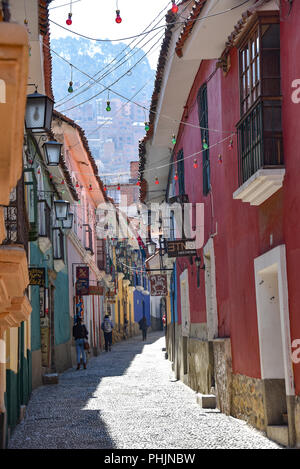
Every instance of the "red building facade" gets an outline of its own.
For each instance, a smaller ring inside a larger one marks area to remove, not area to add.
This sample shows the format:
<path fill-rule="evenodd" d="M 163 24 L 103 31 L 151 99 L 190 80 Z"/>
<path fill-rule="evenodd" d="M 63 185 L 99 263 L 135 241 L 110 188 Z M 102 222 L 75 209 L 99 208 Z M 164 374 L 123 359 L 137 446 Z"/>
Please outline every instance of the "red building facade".
<path fill-rule="evenodd" d="M 204 245 L 196 252 L 201 259 L 200 269 L 194 259 L 186 257 L 176 259 L 176 275 L 177 293 L 173 300 L 176 313 L 168 330 L 168 350 L 177 376 L 201 394 L 216 394 L 218 407 L 224 412 L 246 420 L 279 442 L 291 445 L 300 444 L 300 362 L 297 350 L 300 333 L 298 270 L 300 247 L 299 189 L 297 184 L 300 135 L 297 131 L 300 113 L 296 81 L 300 76 L 300 62 L 296 52 L 300 41 L 300 5 L 296 2 L 281 2 L 280 7 L 273 1 L 249 2 L 248 10 L 240 12 L 236 22 L 236 9 L 223 14 L 227 29 L 234 20 L 234 25 L 223 38 L 223 49 L 220 55 L 209 58 L 210 41 L 217 32 L 209 22 L 206 30 L 201 29 L 199 19 L 222 13 L 214 9 L 214 1 L 195 2 L 192 13 L 179 35 L 174 31 L 169 53 L 176 51 L 177 57 L 173 62 L 174 70 L 183 70 L 199 51 L 199 68 L 193 75 L 193 64 L 189 78 L 191 85 L 180 105 L 184 110 L 177 129 L 166 190 L 166 199 L 185 194 L 191 204 L 204 203 Z M 141 169 L 142 197 L 149 203 L 151 184 L 147 164 L 155 164 L 154 150 L 156 143 L 162 140 L 155 124 L 156 116 L 144 141 Z M 157 70 L 165 75 L 165 84 L 160 90 L 161 109 L 166 110 L 173 80 L 166 70 Z M 201 42 L 207 40 L 208 53 L 201 55 Z"/>

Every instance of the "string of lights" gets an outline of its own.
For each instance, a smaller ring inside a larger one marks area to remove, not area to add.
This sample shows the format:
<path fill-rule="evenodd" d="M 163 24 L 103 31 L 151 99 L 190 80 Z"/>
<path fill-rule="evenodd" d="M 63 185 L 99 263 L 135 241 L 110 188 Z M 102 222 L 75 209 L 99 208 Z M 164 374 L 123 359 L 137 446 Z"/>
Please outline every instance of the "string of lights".
<path fill-rule="evenodd" d="M 170 116 L 164 114 L 160 114 L 160 116 L 166 119 L 170 120 L 175 123 L 184 125 L 199 129 L 207 130 L 207 131 L 223 133 L 232 133 L 232 129 L 230 130 L 217 129 L 205 127 L 194 124 L 176 119 Z M 158 114 L 158 112 L 152 110 L 148 107 L 144 105 L 126 97 L 111 88 L 112 85 L 110 85 L 96 95 L 93 96 L 90 100 L 97 96 L 105 91 L 109 91 L 114 94 L 120 98 L 137 106 L 150 113 L 154 114 Z M 54 51 L 51 47 L 44 44 L 44 46 L 48 47 L 50 51 L 54 53 L 58 57 L 67 63 L 71 66 L 71 65 L 78 71 L 83 74 L 87 76 L 92 80 L 94 78 L 90 76 L 85 72 L 81 70 L 73 64 L 63 57 Z M 79 106 L 84 103 L 79 104 L 66 110 L 59 111 L 62 113 Z"/>
<path fill-rule="evenodd" d="M 110 85 L 106 86 L 100 83 L 99 84 L 97 80 L 92 80 L 104 87 L 105 88 L 96 94 L 80 103 L 74 105 L 70 107 L 64 109 L 60 112 L 64 113 L 68 111 L 72 110 L 88 102 L 102 94 L 106 91 L 109 91 L 117 95 L 122 96 L 118 93 L 110 88 L 116 84 L 125 76 L 131 71 L 140 63 L 144 60 L 147 55 L 158 43 L 159 45 L 163 36 L 164 35 L 160 35 L 159 39 L 153 44 L 151 46 L 148 51 L 143 54 L 135 64 L 131 66 L 128 70 L 119 77 L 112 83 Z M 127 99 L 123 96 L 122 97 L 123 99 Z M 89 76 L 88 74 L 85 75 Z M 92 77 L 89 78 L 93 79 Z"/>
<path fill-rule="evenodd" d="M 157 29 L 165 28 L 165 25 L 155 27 L 148 31 L 142 32 L 138 34 L 123 38 L 113 39 L 105 39 L 95 38 L 76 32 L 65 27 L 61 25 L 50 19 L 49 21 L 57 26 L 83 38 L 91 40 L 97 42 L 120 42 L 128 40 L 139 37 L 153 31 Z M 237 5 L 228 9 L 213 14 L 198 18 L 191 18 L 190 21 L 195 23 L 196 22 L 222 15 L 232 11 L 244 5 L 251 0 L 245 0 Z M 184 25 L 186 22 L 186 20 L 182 21 L 175 21 L 168 23 L 168 26 L 177 25 Z"/>
<path fill-rule="evenodd" d="M 59 104 L 55 104 L 57 108 L 63 106 L 70 101 L 73 100 L 83 93 L 89 90 L 97 84 L 104 86 L 100 81 L 105 79 L 109 75 L 113 73 L 118 69 L 124 65 L 129 60 L 128 58 L 124 58 L 123 62 L 119 62 L 114 68 L 109 70 L 98 78 L 92 83 L 82 90 L 75 94 L 69 97 Z M 141 62 L 139 61 L 130 68 L 123 74 L 121 76 L 117 81 L 118 81 L 125 76 L 132 72 L 132 69 Z M 142 45 L 144 47 L 154 39 L 159 33 L 157 33 Z M 138 49 L 129 57 L 131 59 L 142 50 Z M 141 61 L 145 56 L 149 56 L 152 50 L 151 48 L 147 53 L 143 54 Z M 158 41 L 154 45 L 161 41 L 162 35 L 160 35 Z M 116 82 L 115 83 L 108 86 L 113 86 Z M 105 90 L 101 91 L 104 92 Z M 94 75 L 93 78 L 94 80 Z"/>
<path fill-rule="evenodd" d="M 137 38 L 132 41 L 114 58 L 101 70 L 96 73 L 93 77 L 94 78 L 100 73 L 104 72 L 121 54 L 121 58 L 117 61 L 115 65 L 119 64 L 123 59 L 123 53 L 135 43 Z M 144 31 L 154 23 L 165 11 L 169 5 L 169 0 L 167 4 L 144 30 Z M 105 78 L 110 72 L 114 72 L 119 67 L 115 67 L 97 79 L 98 80 Z M 145 38 L 141 38 L 135 45 L 125 56 L 129 55 Z M 140 46 L 140 48 L 129 57 L 128 60 L 132 58 L 140 49 L 144 47 L 145 44 Z M 158 21 L 155 25 L 159 24 L 166 17 L 163 15 Z M 84 84 L 79 87 L 77 91 L 91 81 L 87 80 Z M 97 83 L 93 82 L 85 91 L 89 89 Z M 78 94 L 73 95 L 71 99 L 75 98 L 81 93 L 76 93 Z M 186 7 L 187 8 L 194 0 L 190 0 Z M 63 98 L 56 103 L 57 105 L 66 98 Z M 127 62 L 125 60 L 120 66 Z M 69 95 L 65 96 L 69 98 Z M 128 70 L 127 73 L 128 75 Z"/>

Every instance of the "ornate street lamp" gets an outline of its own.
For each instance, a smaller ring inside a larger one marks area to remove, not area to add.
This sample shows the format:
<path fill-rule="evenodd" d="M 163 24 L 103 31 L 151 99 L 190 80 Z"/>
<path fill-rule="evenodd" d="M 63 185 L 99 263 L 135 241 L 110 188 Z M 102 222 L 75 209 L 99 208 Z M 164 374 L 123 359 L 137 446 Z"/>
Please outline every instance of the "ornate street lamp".
<path fill-rule="evenodd" d="M 70 202 L 63 200 L 54 200 L 55 213 L 57 221 L 58 220 L 67 220 L 68 218 Z"/>
<path fill-rule="evenodd" d="M 27 96 L 26 112 L 25 117 L 25 124 L 26 128 L 35 132 L 43 132 L 51 130 L 51 125 L 53 109 L 54 101 L 47 96 L 41 94 L 36 91 L 35 92 Z"/>
<path fill-rule="evenodd" d="M 48 141 L 43 144 L 43 147 L 46 160 L 46 164 L 49 166 L 58 166 L 60 160 L 61 150 L 62 144 L 56 141 Z"/>
<path fill-rule="evenodd" d="M 154 255 L 156 251 L 156 243 L 153 241 L 151 240 L 147 242 L 147 246 L 148 252 L 150 256 Z"/>
<path fill-rule="evenodd" d="M 62 227 L 65 229 L 72 229 L 73 223 L 74 214 L 70 212 L 69 214 L 68 212 L 68 216 L 66 220 L 62 220 Z"/>

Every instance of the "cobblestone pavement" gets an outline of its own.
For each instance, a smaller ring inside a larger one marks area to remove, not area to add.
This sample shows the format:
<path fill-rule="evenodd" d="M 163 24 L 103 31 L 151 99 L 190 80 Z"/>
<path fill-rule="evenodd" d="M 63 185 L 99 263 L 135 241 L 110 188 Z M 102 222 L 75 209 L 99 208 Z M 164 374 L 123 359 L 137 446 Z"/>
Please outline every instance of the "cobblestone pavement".
<path fill-rule="evenodd" d="M 114 345 L 112 351 L 90 359 L 86 370 L 71 369 L 60 375 L 59 384 L 43 386 L 33 391 L 26 413 L 26 418 L 16 427 L 9 444 L 9 448 L 60 449 L 66 448 L 93 449 L 105 448 L 114 449 L 181 449 L 222 448 L 245 448 L 274 449 L 280 447 L 243 421 L 222 414 L 216 410 L 204 410 L 196 402 L 196 393 L 179 381 L 174 380 L 170 362 L 164 358 L 165 338 L 159 333 L 150 333 L 145 343 L 139 336 Z"/>

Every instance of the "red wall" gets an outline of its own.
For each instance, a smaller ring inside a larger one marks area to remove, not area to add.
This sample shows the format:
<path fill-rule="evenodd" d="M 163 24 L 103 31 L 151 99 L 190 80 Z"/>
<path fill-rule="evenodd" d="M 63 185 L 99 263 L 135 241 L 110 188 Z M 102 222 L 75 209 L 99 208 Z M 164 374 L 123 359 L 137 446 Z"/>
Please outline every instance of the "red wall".
<path fill-rule="evenodd" d="M 293 104 L 291 98 L 291 82 L 300 76 L 300 62 L 299 58 L 300 2 L 295 2 L 290 16 L 281 22 L 282 81 L 283 103 L 283 123 L 286 175 L 283 188 L 257 208 L 233 198 L 233 193 L 238 188 L 237 169 L 237 143 L 235 135 L 233 151 L 228 149 L 228 140 L 210 149 L 211 184 L 212 188 L 211 193 L 204 197 L 202 190 L 202 154 L 198 156 L 198 170 L 193 167 L 194 157 L 185 160 L 185 184 L 190 202 L 203 202 L 205 206 L 205 244 L 211 234 L 216 232 L 216 221 L 218 234 L 214 238 L 219 329 L 219 337 L 231 337 L 234 373 L 260 378 L 260 368 L 255 288 L 254 277 L 254 258 L 285 242 L 287 250 L 287 262 L 292 339 L 300 337 L 300 313 L 296 306 L 300 304 L 300 289 L 298 283 L 298 267 L 300 263 L 300 186 L 299 182 L 300 138 L 299 126 L 300 104 Z M 202 61 L 188 100 L 186 118 L 189 123 L 199 125 L 196 98 L 200 86 L 207 80 L 209 129 L 235 131 L 236 125 L 240 118 L 238 68 L 237 52 L 234 48 L 231 53 L 231 68 L 226 77 L 220 69 L 214 75 L 215 61 Z M 185 266 L 189 271 L 191 323 L 206 322 L 204 278 L 204 272 L 201 270 L 201 288 L 196 287 L 196 268 L 186 260 L 180 259 L 177 263 L 178 286 L 180 286 L 179 277 Z M 200 130 L 190 126 L 181 126 L 177 139 L 175 154 L 183 147 L 185 158 L 202 149 Z M 210 146 L 218 142 L 228 134 L 210 130 L 209 135 Z M 300 372 L 295 368 L 296 391 L 300 393 Z M 178 311 L 180 323 L 180 291 L 178 297 Z M 218 154 L 222 154 L 222 164 L 218 159 Z M 273 238 L 273 245 L 269 244 L 271 233 Z"/>
<path fill-rule="evenodd" d="M 283 231 L 287 254 L 287 267 L 289 298 L 289 306 L 291 329 L 291 340 L 300 339 L 300 288 L 299 284 L 300 256 L 300 186 L 299 182 L 300 170 L 300 105 L 292 102 L 292 82 L 296 79 L 300 79 L 300 7 L 300 1 L 295 1 L 288 17 L 288 5 L 283 5 L 281 20 L 281 57 L 282 79 L 283 109 L 282 107 L 285 163 L 286 173 L 283 194 Z M 294 369 L 296 393 L 300 395 L 300 364 L 295 364 Z"/>

